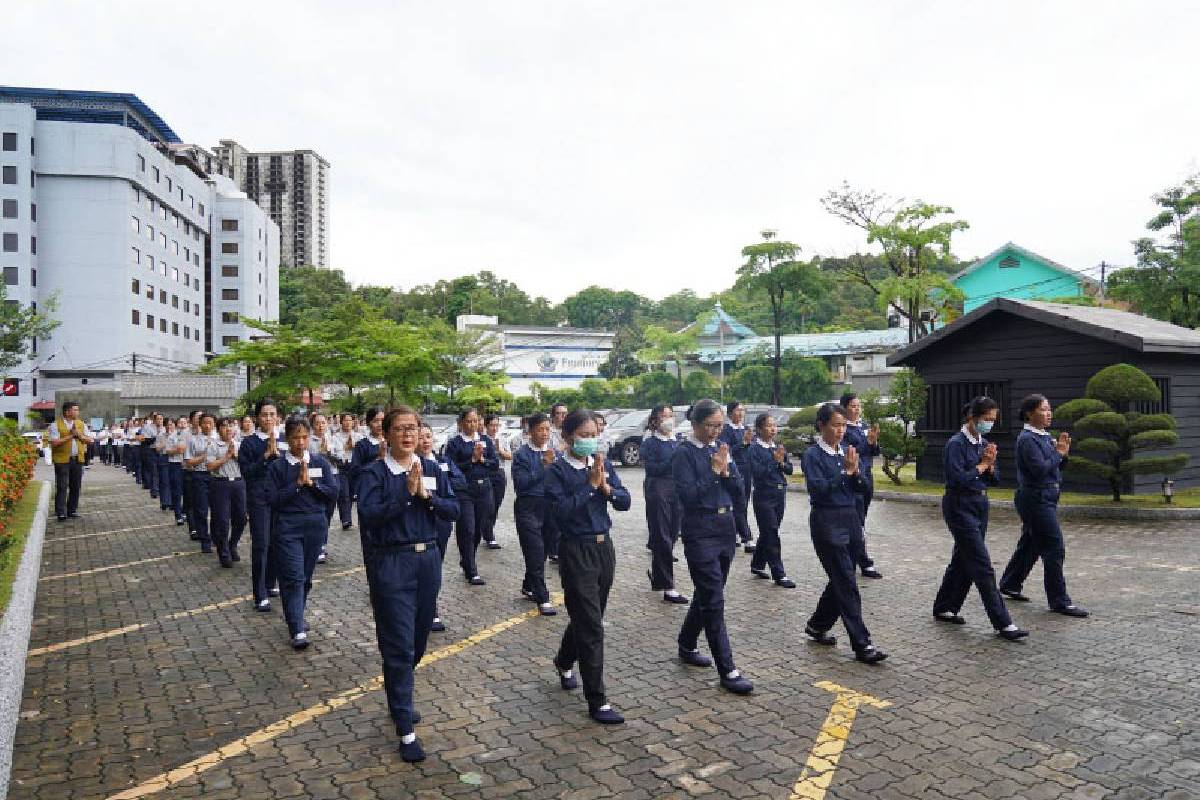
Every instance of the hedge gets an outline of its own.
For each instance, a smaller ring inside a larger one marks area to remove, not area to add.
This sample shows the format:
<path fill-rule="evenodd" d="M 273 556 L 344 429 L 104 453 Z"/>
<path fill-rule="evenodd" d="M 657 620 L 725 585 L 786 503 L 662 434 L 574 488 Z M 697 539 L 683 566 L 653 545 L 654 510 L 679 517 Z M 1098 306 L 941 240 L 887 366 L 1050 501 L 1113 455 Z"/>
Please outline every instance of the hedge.
<path fill-rule="evenodd" d="M 23 495 L 27 486 L 32 478 L 38 454 L 35 446 L 21 437 L 13 435 L 0 435 L 0 551 L 6 549 L 13 540 L 13 532 L 9 527 L 14 508 Z"/>

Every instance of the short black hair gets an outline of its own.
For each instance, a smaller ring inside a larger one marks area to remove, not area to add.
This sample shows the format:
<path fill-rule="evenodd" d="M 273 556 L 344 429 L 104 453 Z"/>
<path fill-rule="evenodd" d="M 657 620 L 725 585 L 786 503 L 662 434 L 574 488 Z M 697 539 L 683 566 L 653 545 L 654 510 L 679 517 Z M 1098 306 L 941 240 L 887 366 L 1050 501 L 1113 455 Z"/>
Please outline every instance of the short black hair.
<path fill-rule="evenodd" d="M 394 420 L 399 417 L 404 416 L 411 416 L 415 417 L 419 428 L 421 423 L 420 415 L 413 409 L 406 405 L 400 405 L 388 411 L 384 418 L 383 427 L 383 432 L 386 436 L 390 429 Z"/>
<path fill-rule="evenodd" d="M 270 398 L 262 398 L 255 403 L 254 412 L 255 417 L 260 415 L 265 407 L 270 406 L 278 409 L 278 407 L 274 400 Z"/>
<path fill-rule="evenodd" d="M 743 405 L 741 401 L 734 400 L 727 403 L 725 409 L 727 414 L 732 414 L 734 410 L 735 410 Z"/>
<path fill-rule="evenodd" d="M 968 419 L 979 418 L 991 410 L 999 408 L 998 402 L 987 396 L 977 396 L 967 403 L 963 408 L 963 416 Z"/>
<path fill-rule="evenodd" d="M 565 435 L 573 435 L 576 430 L 585 423 L 589 421 L 594 422 L 594 415 L 590 410 L 583 408 L 572 410 L 565 418 L 562 425 L 562 433 Z"/>
<path fill-rule="evenodd" d="M 1019 417 L 1022 422 L 1028 421 L 1029 414 L 1038 408 L 1044 402 L 1048 402 L 1048 399 L 1043 395 L 1039 393 L 1033 393 L 1022 399 L 1019 409 Z"/>
<path fill-rule="evenodd" d="M 468 406 L 460 410 L 457 418 L 458 422 L 462 422 L 473 412 L 477 414 L 480 413 L 473 407 Z"/>
<path fill-rule="evenodd" d="M 846 408 L 854 400 L 859 398 L 858 394 L 854 392 L 846 392 L 841 395 L 839 403 L 841 407 Z"/>
<path fill-rule="evenodd" d="M 833 420 L 834 415 L 844 416 L 842 406 L 831 402 L 828 402 L 821 405 L 818 409 L 816 415 L 816 426 L 818 430 L 827 425 Z"/>
<path fill-rule="evenodd" d="M 201 412 L 198 420 L 202 423 L 203 419 L 207 417 L 213 420 L 215 426 L 217 419 L 215 415 L 209 412 Z"/>
<path fill-rule="evenodd" d="M 547 414 L 540 412 L 536 412 L 526 417 L 524 421 L 527 429 L 531 430 L 535 427 L 543 423 L 549 423 L 550 419 Z"/>
<path fill-rule="evenodd" d="M 556 402 L 551 405 L 550 410 L 550 416 L 552 416 L 559 407 L 565 410 L 569 410 L 567 404 L 562 402 Z"/>
<path fill-rule="evenodd" d="M 301 415 L 294 414 L 288 417 L 285 423 L 284 435 L 286 439 L 290 439 L 292 435 L 297 429 L 302 428 L 307 432 L 311 432 L 311 429 L 306 418 Z"/>
<path fill-rule="evenodd" d="M 494 420 L 500 419 L 499 415 L 493 412 L 487 412 L 483 417 L 483 421 L 485 425 L 490 424 Z"/>
<path fill-rule="evenodd" d="M 383 408 L 376 406 L 377 407 L 372 407 L 367 410 L 364 415 L 364 421 L 368 426 L 373 421 L 376 416 L 381 416 L 385 414 L 385 412 Z"/>
<path fill-rule="evenodd" d="M 67 401 L 62 404 L 62 412 L 64 415 L 72 408 L 78 408 L 80 403 L 73 401 Z"/>
<path fill-rule="evenodd" d="M 673 407 L 669 404 L 656 404 L 651 409 L 645 426 L 645 430 L 654 430 L 657 428 L 656 421 L 663 410 L 671 410 L 673 414 Z"/>
<path fill-rule="evenodd" d="M 706 398 L 698 401 L 692 405 L 688 412 L 688 418 L 691 423 L 700 423 L 717 413 L 721 412 L 721 406 L 714 400 Z M 730 405 L 736 408 L 740 404 L 734 403 Z"/>

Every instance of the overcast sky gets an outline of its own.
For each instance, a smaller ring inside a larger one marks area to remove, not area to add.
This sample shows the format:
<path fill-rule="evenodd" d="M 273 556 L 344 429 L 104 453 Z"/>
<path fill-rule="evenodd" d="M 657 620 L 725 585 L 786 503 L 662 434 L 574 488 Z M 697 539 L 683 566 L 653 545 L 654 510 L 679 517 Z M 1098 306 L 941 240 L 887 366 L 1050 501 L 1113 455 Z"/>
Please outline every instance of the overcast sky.
<path fill-rule="evenodd" d="M 1200 103 L 1196 102 L 1200 5 L 1177 2 L 893 2 L 821 4 L 798 2 L 577 2 L 553 0 L 506 2 L 167 4 L 163 3 L 5 3 L 0 84 L 135 92 L 185 140 L 210 146 L 230 137 L 253 149 L 314 148 L 332 163 L 332 261 L 353 281 L 404 287 L 487 268 L 555 301 L 593 282 L 658 297 L 689 287 L 704 295 L 731 283 L 741 248 L 770 226 L 811 254 L 844 255 L 867 247 L 860 235 L 823 212 L 818 198 L 841 182 L 952 206 L 972 227 L 955 239 L 959 257 L 982 255 L 1009 239 L 1075 268 L 1132 261 L 1130 244 L 1153 212 L 1149 195 L 1195 171 L 1200 154 Z"/>

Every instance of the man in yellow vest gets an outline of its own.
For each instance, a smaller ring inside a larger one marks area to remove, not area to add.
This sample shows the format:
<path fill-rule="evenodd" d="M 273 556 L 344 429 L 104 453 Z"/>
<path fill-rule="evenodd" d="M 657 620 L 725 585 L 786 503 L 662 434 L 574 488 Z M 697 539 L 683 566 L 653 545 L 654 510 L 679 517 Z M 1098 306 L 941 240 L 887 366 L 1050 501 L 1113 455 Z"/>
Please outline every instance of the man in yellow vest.
<path fill-rule="evenodd" d="M 79 418 L 79 403 L 68 401 L 63 404 L 61 417 L 51 425 L 49 431 L 52 460 L 55 476 L 55 508 L 58 521 L 63 521 L 70 517 L 78 517 L 77 511 L 87 446 L 94 440 L 88 435 L 87 428 Z"/>

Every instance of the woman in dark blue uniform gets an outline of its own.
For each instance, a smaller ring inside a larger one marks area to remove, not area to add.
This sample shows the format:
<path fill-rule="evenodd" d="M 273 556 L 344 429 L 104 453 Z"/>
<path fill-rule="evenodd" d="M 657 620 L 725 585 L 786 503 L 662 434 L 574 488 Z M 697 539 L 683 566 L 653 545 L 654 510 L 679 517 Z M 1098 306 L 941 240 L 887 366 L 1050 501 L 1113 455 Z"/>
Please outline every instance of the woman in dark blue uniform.
<path fill-rule="evenodd" d="M 998 405 L 991 397 L 980 396 L 973 399 L 964 409 L 965 424 L 947 443 L 942 457 L 946 487 L 942 502 L 943 516 L 954 540 L 952 555 L 933 605 L 933 613 L 936 620 L 952 624 L 966 624 L 959 613 L 972 584 L 976 586 L 992 626 L 1000 637 L 1013 641 L 1027 636 L 1028 632 L 1014 625 L 998 590 L 990 556 L 985 541 L 989 512 L 987 488 L 998 484 L 997 447 L 985 438 L 998 418 Z"/>
<path fill-rule="evenodd" d="M 401 406 L 388 412 L 382 426 L 387 444 L 385 456 L 369 464 L 359 475 L 358 513 L 371 537 L 367 573 L 378 644 L 383 662 L 384 686 L 391 718 L 401 739 L 400 752 L 405 762 L 421 762 L 426 756 L 413 726 L 421 719 L 413 707 L 414 670 L 424 654 L 441 582 L 441 560 L 437 550 L 437 520 L 453 521 L 459 510 L 447 473 L 440 470 L 436 462 L 422 459 L 415 451 L 419 440 L 419 418 L 411 408 Z"/>
<path fill-rule="evenodd" d="M 516 527 L 525 565 L 525 571 L 521 590 L 523 596 L 537 603 L 541 615 L 552 616 L 557 613 L 551 601 L 545 581 L 545 558 L 544 523 L 547 513 L 545 478 L 548 469 L 556 460 L 556 453 L 550 446 L 550 420 L 545 414 L 535 413 L 526 420 L 528 439 L 513 456 L 512 477 L 515 493 L 514 514 Z"/>
<path fill-rule="evenodd" d="M 1056 441 L 1048 431 L 1052 421 L 1052 411 L 1049 401 L 1041 394 L 1033 394 L 1021 401 L 1020 412 L 1024 427 L 1017 439 L 1015 451 L 1018 486 L 1015 496 L 1015 504 L 1022 521 L 1022 534 L 1000 582 L 1000 593 L 1013 600 L 1025 602 L 1030 599 L 1020 592 L 1024 582 L 1039 557 L 1043 561 L 1045 590 L 1051 611 L 1072 617 L 1085 618 L 1089 613 L 1073 603 L 1068 593 L 1064 576 L 1065 544 L 1057 516 L 1062 468 L 1067 462 L 1071 441 L 1069 434 L 1063 432 Z"/>
<path fill-rule="evenodd" d="M 420 424 L 417 452 L 425 461 L 433 462 L 441 473 L 448 478 L 453 493 L 455 506 L 458 507 L 459 499 L 466 490 L 466 480 L 457 467 L 443 455 L 439 456 L 434 453 L 434 432 L 423 420 Z M 435 523 L 440 560 L 443 564 L 455 520 L 458 516 L 457 510 L 453 518 L 435 515 Z M 446 627 L 435 604 L 434 616 L 431 625 L 431 632 L 444 632 Z"/>
<path fill-rule="evenodd" d="M 861 480 L 855 494 L 856 508 L 860 518 L 860 533 L 851 543 L 851 555 L 865 578 L 880 579 L 884 576 L 875 566 L 867 551 L 866 540 L 866 520 L 873 497 L 874 488 L 872 471 L 873 459 L 881 453 L 878 443 L 878 425 L 867 427 L 862 420 L 862 403 L 855 393 L 846 393 L 839 399 L 846 421 L 845 445 L 857 450 Z"/>
<path fill-rule="evenodd" d="M 489 477 L 492 487 L 492 509 L 481 532 L 482 539 L 489 549 L 497 550 L 503 547 L 495 538 L 495 524 L 506 493 L 507 479 L 503 467 L 503 461 L 512 460 L 512 453 L 502 447 L 500 437 L 502 421 L 496 413 L 489 413 L 484 416 L 484 424 L 485 436 L 497 453 L 497 461 L 494 468 L 489 469 Z"/>
<path fill-rule="evenodd" d="M 673 574 L 673 548 L 680 534 L 681 508 L 676 494 L 672 472 L 672 458 L 679 444 L 674 434 L 674 412 L 671 405 L 661 404 L 652 408 L 646 426 L 646 434 L 640 446 L 640 455 L 645 471 L 644 492 L 649 542 L 652 555 L 651 568 L 647 573 L 653 591 L 662 591 L 664 603 L 687 604 L 689 599 L 675 589 Z"/>
<path fill-rule="evenodd" d="M 479 574 L 476 563 L 476 552 L 482 537 L 482 532 L 493 506 L 491 471 L 498 467 L 499 459 L 492 442 L 478 432 L 482 423 L 476 409 L 468 408 L 460 412 L 458 419 L 459 433 L 448 441 L 445 447 L 445 456 L 458 467 L 467 481 L 467 490 L 460 499 L 460 513 L 457 523 L 456 538 L 460 556 L 460 565 L 469 584 L 478 586 L 487 583 Z"/>
<path fill-rule="evenodd" d="M 694 597 L 677 638 L 679 658 L 687 665 L 709 668 L 715 662 L 722 688 L 736 694 L 750 694 L 754 685 L 736 669 L 724 619 L 724 589 L 737 546 L 737 531 L 733 513 L 744 492 L 745 483 L 726 443 L 716 445 L 725 421 L 721 408 L 714 400 L 704 399 L 693 405 L 688 414 L 693 434 L 672 455 L 672 475 L 676 493 L 682 505 L 681 532 L 685 557 L 694 588 Z M 702 630 L 705 634 L 712 658 L 699 654 L 697 641 Z"/>
<path fill-rule="evenodd" d="M 284 426 L 289 451 L 281 458 L 277 458 L 268 466 L 265 484 L 267 503 L 276 513 L 271 550 L 276 566 L 284 612 L 293 648 L 299 650 L 308 647 L 308 629 L 304 616 L 307 596 L 312 584 L 312 577 L 328 526 L 326 505 L 337 496 L 338 486 L 326 458 L 308 451 L 310 429 L 305 419 L 293 417 Z"/>
<path fill-rule="evenodd" d="M 352 498 L 357 498 L 357 480 L 360 473 L 381 457 L 381 449 L 385 447 L 383 435 L 383 424 L 384 412 L 382 408 L 372 406 L 364 415 L 368 433 L 354 444 L 351 458 L 350 479 L 351 484 L 350 491 Z M 365 558 L 370 546 L 371 538 L 360 520 L 359 526 L 360 534 L 360 542 Z"/>
<path fill-rule="evenodd" d="M 726 406 L 727 419 L 717 442 L 727 445 L 743 481 L 743 490 L 739 499 L 735 499 L 733 512 L 737 532 L 746 553 L 752 553 L 756 550 L 748 519 L 748 505 L 752 487 L 752 480 L 747 459 L 753 436 L 752 430 L 745 423 L 746 410 L 740 401 L 731 401 Z"/>
<path fill-rule="evenodd" d="M 572 670 L 577 662 L 591 718 L 603 724 L 621 724 L 625 719 L 608 703 L 603 678 L 604 614 L 615 571 L 615 552 L 609 533 L 611 527 L 608 506 L 622 512 L 630 509 L 631 497 L 598 449 L 597 429 L 591 411 L 577 408 L 564 418 L 561 430 L 566 454 L 548 467 L 545 481 L 549 506 L 559 525 L 559 568 L 570 620 L 554 662 L 563 690 L 570 690 L 579 686 Z"/>
<path fill-rule="evenodd" d="M 270 465 L 280 457 L 287 444 L 281 446 L 275 436 L 277 413 L 275 404 L 269 399 L 262 399 L 256 404 L 255 411 L 258 427 L 254 435 L 245 437 L 238 450 L 238 462 L 246 487 L 246 505 L 252 544 L 251 559 L 252 587 L 256 611 L 265 612 L 271 611 L 270 596 L 277 595 L 275 562 L 271 555 L 274 513 L 267 500 L 267 471 Z"/>
<path fill-rule="evenodd" d="M 871 665 L 882 661 L 888 656 L 873 645 L 861 614 L 861 600 L 856 582 L 855 565 L 850 549 L 854 537 L 860 534 L 860 519 L 856 506 L 856 498 L 861 482 L 858 454 L 854 448 L 842 448 L 846 425 L 841 406 L 828 402 L 818 409 L 817 418 L 818 440 L 803 453 L 802 466 L 811 505 L 809 523 L 814 549 L 829 580 L 806 627 L 805 633 L 819 644 L 832 646 L 837 641 L 829 632 L 840 615 L 858 660 Z"/>
<path fill-rule="evenodd" d="M 796 588 L 796 583 L 786 575 L 781 554 L 780 528 L 786 507 L 787 481 L 793 470 L 785 448 L 775 442 L 778 426 L 776 420 L 769 414 L 763 413 L 755 421 L 756 439 L 749 449 L 748 466 L 752 473 L 753 496 L 752 503 L 759 534 L 757 545 L 751 561 L 751 573 L 760 578 L 768 578 L 767 567 L 776 585 L 785 588 Z"/>

